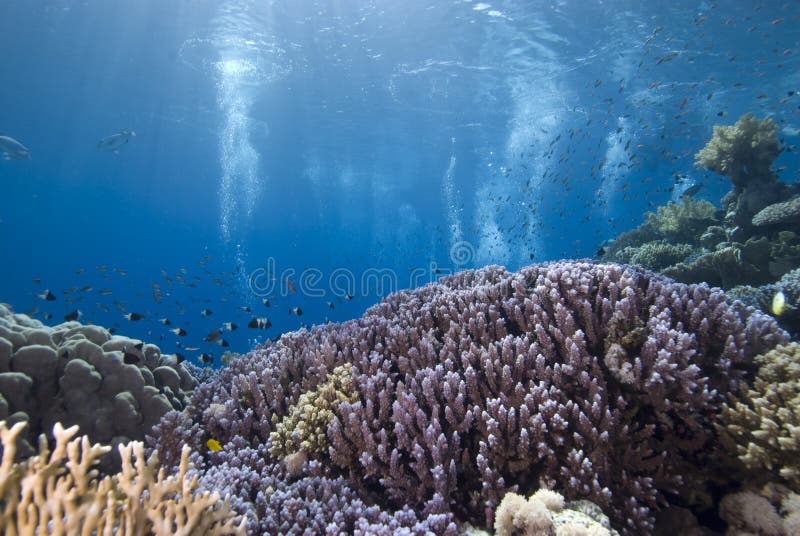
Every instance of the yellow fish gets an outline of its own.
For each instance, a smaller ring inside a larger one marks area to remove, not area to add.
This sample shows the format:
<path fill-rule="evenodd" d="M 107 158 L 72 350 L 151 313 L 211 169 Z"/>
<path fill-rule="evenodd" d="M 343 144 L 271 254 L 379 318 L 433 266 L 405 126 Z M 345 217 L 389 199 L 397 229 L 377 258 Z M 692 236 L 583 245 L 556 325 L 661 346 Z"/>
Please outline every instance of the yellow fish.
<path fill-rule="evenodd" d="M 780 316 L 786 312 L 788 308 L 786 301 L 786 297 L 782 291 L 778 291 L 774 296 L 772 301 L 771 310 L 772 314 L 777 317 Z"/>
<path fill-rule="evenodd" d="M 213 452 L 218 452 L 222 450 L 222 446 L 218 440 L 212 438 L 207 440 L 206 444 L 209 450 Z"/>

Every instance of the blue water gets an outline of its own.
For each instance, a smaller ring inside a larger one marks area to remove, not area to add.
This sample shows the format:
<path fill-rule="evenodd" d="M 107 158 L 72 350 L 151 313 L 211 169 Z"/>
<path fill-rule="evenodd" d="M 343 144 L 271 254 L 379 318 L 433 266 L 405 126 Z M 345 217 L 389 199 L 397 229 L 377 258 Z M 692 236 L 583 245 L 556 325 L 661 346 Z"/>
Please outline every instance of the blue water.
<path fill-rule="evenodd" d="M 669 201 L 678 172 L 704 184 L 699 196 L 716 202 L 730 187 L 725 178 L 694 169 L 693 156 L 718 124 L 731 124 L 744 112 L 776 120 L 785 146 L 797 145 L 800 115 L 800 2 L 468 1 L 398 1 L 305 2 L 225 0 L 187 1 L 47 1 L 0 0 L 0 49 L 3 60 L 0 90 L 0 133 L 15 137 L 32 151 L 31 161 L 0 160 L 0 245 L 0 299 L 51 324 L 79 308 L 82 321 L 102 324 L 193 358 L 202 350 L 219 356 L 224 349 L 201 340 L 224 321 L 241 327 L 223 336 L 236 351 L 302 325 L 353 318 L 391 290 L 420 285 L 448 271 L 494 263 L 514 269 L 534 261 L 593 256 L 602 242 L 641 222 L 643 213 Z M 138 134 L 116 154 L 98 150 L 96 142 L 125 128 Z M 796 152 L 788 150 L 776 162 L 783 181 L 796 182 L 800 166 Z M 269 317 L 273 327 L 264 330 L 245 328 L 251 317 Z M 35 296 L 49 288 L 58 299 L 48 303 Z M 128 311 L 145 315 L 138 323 L 123 318 Z M 180 338 L 167 331 L 180 325 L 189 335 Z"/>

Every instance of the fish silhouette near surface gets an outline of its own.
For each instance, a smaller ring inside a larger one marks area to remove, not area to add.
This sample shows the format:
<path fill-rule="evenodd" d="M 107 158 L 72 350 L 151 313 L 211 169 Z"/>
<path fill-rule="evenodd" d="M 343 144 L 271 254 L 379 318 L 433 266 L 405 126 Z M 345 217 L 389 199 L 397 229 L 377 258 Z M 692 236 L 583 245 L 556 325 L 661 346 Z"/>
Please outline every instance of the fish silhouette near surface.
<path fill-rule="evenodd" d="M 129 142 L 131 138 L 136 136 L 135 131 L 129 130 L 121 130 L 120 132 L 113 134 L 98 141 L 97 148 L 100 150 L 113 152 L 115 154 L 119 154 L 120 148 Z"/>
<path fill-rule="evenodd" d="M 31 158 L 30 150 L 17 140 L 9 136 L 4 135 L 0 135 L 0 153 L 4 160 L 30 160 Z"/>

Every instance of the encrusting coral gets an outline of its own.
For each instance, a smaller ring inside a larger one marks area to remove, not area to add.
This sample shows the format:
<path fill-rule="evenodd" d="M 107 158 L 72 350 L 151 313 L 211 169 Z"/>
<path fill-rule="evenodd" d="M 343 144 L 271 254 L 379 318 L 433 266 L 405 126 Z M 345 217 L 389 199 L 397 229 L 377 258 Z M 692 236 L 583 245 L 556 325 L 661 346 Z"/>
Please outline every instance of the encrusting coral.
<path fill-rule="evenodd" d="M 754 362 L 759 368 L 752 386 L 746 389 L 722 407 L 721 424 L 717 425 L 722 435 L 736 450 L 740 459 L 753 473 L 753 480 L 773 473 L 781 477 L 792 489 L 800 491 L 800 343 L 791 343 L 776 348 L 755 358 Z"/>
<path fill-rule="evenodd" d="M 19 436 L 23 433 L 25 423 L 16 423 L 9 429 L 4 421 L 0 421 L 0 439 L 3 449 L 0 465 L 0 533 L 8 536 L 46 534 L 54 536 L 119 534 L 167 536 L 222 535 L 244 534 L 244 522 L 235 525 L 235 515 L 216 493 L 197 491 L 198 475 L 190 476 L 189 448 L 183 450 L 177 475 L 167 476 L 154 455 L 146 459 L 142 442 L 133 442 L 119 447 L 122 460 L 122 472 L 101 478 L 94 465 L 111 447 L 91 444 L 86 436 L 75 437 L 78 427 L 63 428 L 59 422 L 54 427 L 55 446 L 51 452 L 44 436 L 40 437 L 39 453 L 20 463 L 14 461 Z"/>
<path fill-rule="evenodd" d="M 560 490 L 568 500 L 587 499 L 604 510 L 622 533 L 641 534 L 651 532 L 654 514 L 665 495 L 702 488 L 706 473 L 713 468 L 706 454 L 718 440 L 713 425 L 725 393 L 737 391 L 754 357 L 789 339 L 771 318 L 725 299 L 723 292 L 700 285 L 682 285 L 635 267 L 581 262 L 535 264 L 513 274 L 497 266 L 462 272 L 421 288 L 392 294 L 356 320 L 286 334 L 274 343 L 251 352 L 196 389 L 185 412 L 167 414 L 151 438 L 165 464 L 176 463 L 182 442 L 196 450 L 204 488 L 231 491 L 233 508 L 251 518 L 251 533 L 278 532 L 289 534 L 334 530 L 352 532 L 360 518 L 386 524 L 376 534 L 392 534 L 415 526 L 435 534 L 455 534 L 459 523 L 491 524 L 498 504 L 507 491 L 529 493 L 540 486 Z M 291 472 L 271 453 L 276 426 L 295 410 L 301 397 L 328 381 L 334 368 L 350 363 L 356 401 L 339 403 L 325 433 L 327 448 Z M 210 433 L 224 447 L 214 453 L 203 447 Z M 286 504 L 304 514 L 287 517 Z"/>

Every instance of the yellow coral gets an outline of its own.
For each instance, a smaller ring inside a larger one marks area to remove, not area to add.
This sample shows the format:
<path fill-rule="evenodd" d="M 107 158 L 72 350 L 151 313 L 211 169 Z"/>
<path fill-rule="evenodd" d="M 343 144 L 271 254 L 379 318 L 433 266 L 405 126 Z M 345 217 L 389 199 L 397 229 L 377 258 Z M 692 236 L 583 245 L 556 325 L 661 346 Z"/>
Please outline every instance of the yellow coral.
<path fill-rule="evenodd" d="M 0 421 L 0 440 L 4 446 L 0 466 L 0 533 L 10 536 L 29 534 L 69 535 L 112 534 L 191 535 L 196 534 L 217 535 L 244 534 L 244 520 L 237 526 L 227 501 L 221 502 L 218 493 L 197 493 L 198 476 L 188 477 L 190 449 L 184 446 L 179 472 L 174 476 L 167 476 L 163 468 L 159 470 L 156 455 L 146 459 L 142 442 L 133 442 L 119 447 L 122 460 L 121 473 L 100 478 L 94 467 L 101 456 L 109 451 L 110 447 L 90 444 L 86 436 L 74 438 L 78 430 L 77 426 L 64 429 L 59 422 L 54 427 L 55 448 L 50 452 L 45 437 L 41 436 L 39 454 L 21 463 L 15 463 L 16 444 L 26 425 L 18 423 L 8 430 L 5 421 Z"/>
<path fill-rule="evenodd" d="M 327 380 L 315 389 L 302 394 L 298 401 L 270 435 L 270 453 L 274 456 L 285 456 L 301 451 L 311 455 L 324 452 L 327 446 L 326 436 L 327 428 L 334 416 L 340 402 L 354 402 L 358 399 L 352 385 L 351 363 L 334 368 Z"/>
<path fill-rule="evenodd" d="M 773 178 L 769 167 L 781 151 L 777 136 L 777 125 L 770 119 L 759 120 L 749 113 L 741 117 L 733 126 L 715 126 L 712 138 L 701 151 L 696 154 L 695 166 L 727 176 L 736 187 L 744 187 L 747 182 Z"/>
<path fill-rule="evenodd" d="M 757 472 L 774 471 L 794 489 L 800 489 L 800 344 L 792 343 L 787 345 L 779 346 L 767 353 L 756 357 L 754 362 L 760 367 L 751 388 L 746 390 L 728 404 L 724 404 L 718 429 L 723 435 L 723 440 L 736 445 L 739 458 L 747 467 Z"/>

